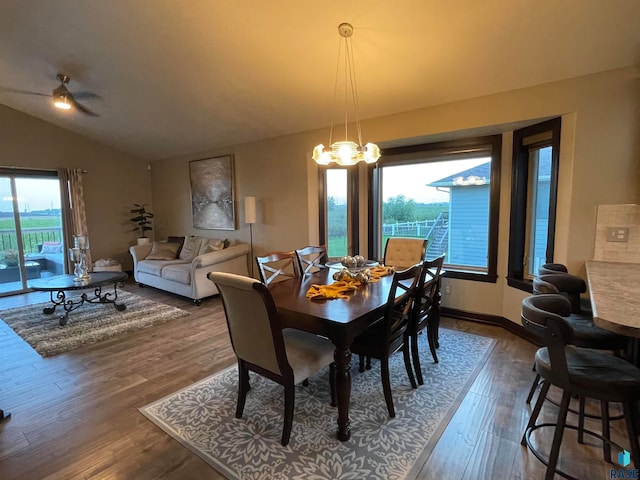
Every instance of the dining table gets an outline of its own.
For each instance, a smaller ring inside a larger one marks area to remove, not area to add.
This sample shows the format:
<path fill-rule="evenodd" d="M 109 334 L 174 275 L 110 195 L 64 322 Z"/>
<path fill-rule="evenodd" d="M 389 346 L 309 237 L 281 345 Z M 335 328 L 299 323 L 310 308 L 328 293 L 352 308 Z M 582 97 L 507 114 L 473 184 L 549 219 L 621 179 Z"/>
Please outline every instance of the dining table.
<path fill-rule="evenodd" d="M 630 341 L 627 356 L 634 364 L 640 366 L 640 263 L 629 263 L 595 260 L 587 260 L 586 265 L 587 276 L 594 323 L 598 326 L 607 330 L 630 337 Z"/>
<path fill-rule="evenodd" d="M 346 298 L 315 300 L 307 298 L 306 293 L 313 284 L 326 285 L 333 282 L 332 275 L 336 270 L 325 268 L 317 272 L 296 278 L 274 283 L 268 286 L 281 319 L 283 328 L 294 328 L 323 336 L 331 340 L 335 344 L 336 389 L 338 420 L 337 438 L 342 441 L 349 440 L 351 432 L 350 428 L 349 409 L 351 390 L 351 353 L 350 348 L 354 338 L 365 330 L 383 315 L 392 282 L 393 275 L 382 276 L 379 281 L 367 283 L 359 287 Z"/>

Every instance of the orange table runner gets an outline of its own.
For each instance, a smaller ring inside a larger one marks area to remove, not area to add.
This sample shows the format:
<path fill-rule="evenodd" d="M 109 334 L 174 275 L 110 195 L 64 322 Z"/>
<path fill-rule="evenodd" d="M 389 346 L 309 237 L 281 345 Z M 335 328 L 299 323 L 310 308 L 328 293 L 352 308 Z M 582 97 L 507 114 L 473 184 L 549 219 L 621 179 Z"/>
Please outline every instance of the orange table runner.
<path fill-rule="evenodd" d="M 370 269 L 370 274 L 371 276 L 369 281 L 374 282 L 379 281 L 382 277 L 393 274 L 395 271 L 394 267 L 377 266 Z"/>
<path fill-rule="evenodd" d="M 342 298 L 349 298 L 349 294 L 352 293 L 359 287 L 366 283 L 361 282 L 356 280 L 350 276 L 346 276 L 337 281 L 328 285 L 312 284 L 305 296 L 311 300 L 322 300 Z M 378 266 L 370 269 L 370 277 L 369 282 L 377 282 L 383 277 L 394 273 L 393 267 L 388 267 Z"/>

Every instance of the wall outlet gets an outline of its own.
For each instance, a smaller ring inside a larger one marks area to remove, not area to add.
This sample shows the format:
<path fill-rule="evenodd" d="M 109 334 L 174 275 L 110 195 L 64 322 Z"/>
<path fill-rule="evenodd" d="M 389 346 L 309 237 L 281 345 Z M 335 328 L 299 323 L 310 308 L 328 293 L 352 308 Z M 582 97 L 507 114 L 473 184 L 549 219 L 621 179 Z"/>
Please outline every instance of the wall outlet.
<path fill-rule="evenodd" d="M 452 289 L 450 285 L 445 285 L 444 289 L 444 293 L 448 295 L 452 293 Z"/>
<path fill-rule="evenodd" d="M 628 242 L 629 231 L 629 227 L 607 227 L 607 242 Z"/>

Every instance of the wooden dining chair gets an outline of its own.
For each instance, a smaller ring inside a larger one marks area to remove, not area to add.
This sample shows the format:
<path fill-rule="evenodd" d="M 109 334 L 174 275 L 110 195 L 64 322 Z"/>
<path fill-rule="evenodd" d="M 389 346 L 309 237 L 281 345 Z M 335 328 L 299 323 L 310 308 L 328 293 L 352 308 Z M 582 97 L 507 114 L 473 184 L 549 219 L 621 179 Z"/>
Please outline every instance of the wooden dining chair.
<path fill-rule="evenodd" d="M 300 277 L 301 275 L 299 264 L 295 251 L 289 251 L 287 252 L 271 252 L 264 256 L 260 256 L 256 257 L 260 279 L 266 286 L 275 281 L 280 281 L 288 279 Z"/>
<path fill-rule="evenodd" d="M 299 270 L 302 275 L 309 273 L 313 273 L 321 269 L 326 268 L 327 256 L 327 249 L 325 245 L 318 246 L 309 246 L 295 250 L 295 251 L 299 266 Z"/>
<path fill-rule="evenodd" d="M 360 356 L 360 372 L 365 371 L 364 360 L 366 356 L 368 363 L 370 358 L 378 359 L 381 363 L 381 377 L 384 395 L 388 411 L 390 417 L 395 417 L 395 412 L 391 390 L 389 372 L 389 357 L 398 351 L 403 350 L 405 367 L 412 387 L 416 388 L 415 378 L 412 371 L 408 346 L 405 342 L 406 337 L 405 333 L 408 326 L 413 298 L 422 267 L 421 263 L 404 270 L 395 272 L 387 300 L 383 317 L 355 339 L 351 347 L 351 352 Z"/>
<path fill-rule="evenodd" d="M 284 386 L 285 400 L 284 423 L 281 440 L 283 446 L 288 444 L 292 428 L 295 398 L 294 386 L 312 376 L 326 366 L 330 365 L 331 404 L 335 405 L 335 373 L 334 354 L 335 346 L 328 340 L 313 334 L 289 328 L 283 330 L 279 316 L 270 292 L 266 285 L 252 278 L 223 272 L 210 272 L 207 277 L 216 284 L 221 296 L 232 346 L 238 362 L 239 383 L 236 412 L 236 418 L 242 418 L 247 394 L 250 389 L 249 380 L 249 371 L 255 372 Z"/>
<path fill-rule="evenodd" d="M 427 243 L 427 239 L 396 237 L 389 237 L 386 242 L 384 253 L 383 264 L 401 269 L 405 269 L 421 262 L 425 259 Z"/>
<path fill-rule="evenodd" d="M 445 256 L 444 254 L 434 259 L 424 262 L 416 287 L 410 322 L 406 334 L 408 338 L 416 378 L 419 385 L 424 385 L 420 362 L 418 344 L 418 335 L 425 331 L 431 354 L 435 363 L 439 363 L 436 350 L 440 311 L 439 306 L 439 282 Z"/>

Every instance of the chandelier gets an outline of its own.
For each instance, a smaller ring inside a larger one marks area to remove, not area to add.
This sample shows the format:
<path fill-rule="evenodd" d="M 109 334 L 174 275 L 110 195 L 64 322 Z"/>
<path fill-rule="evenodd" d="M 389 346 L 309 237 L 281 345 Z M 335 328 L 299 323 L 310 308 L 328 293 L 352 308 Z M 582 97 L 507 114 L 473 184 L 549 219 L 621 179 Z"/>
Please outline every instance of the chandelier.
<path fill-rule="evenodd" d="M 319 165 L 327 165 L 333 162 L 339 165 L 347 166 L 356 164 L 361 161 L 368 163 L 375 163 L 380 156 L 380 150 L 378 146 L 372 143 L 363 144 L 360 124 L 358 100 L 351 38 L 354 30 L 352 25 L 348 23 L 343 23 L 338 26 L 340 38 L 336 76 L 334 90 L 333 110 L 335 111 L 341 60 L 344 44 L 344 90 L 345 112 L 345 140 L 333 142 L 333 117 L 331 123 L 329 141 L 330 147 L 325 147 L 322 143 L 314 148 L 312 157 Z M 348 110 L 347 105 L 349 94 L 352 100 L 358 139 L 358 143 L 348 140 Z"/>

